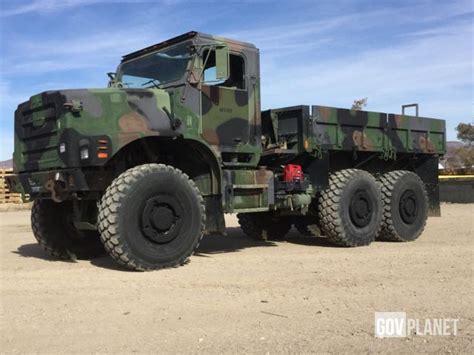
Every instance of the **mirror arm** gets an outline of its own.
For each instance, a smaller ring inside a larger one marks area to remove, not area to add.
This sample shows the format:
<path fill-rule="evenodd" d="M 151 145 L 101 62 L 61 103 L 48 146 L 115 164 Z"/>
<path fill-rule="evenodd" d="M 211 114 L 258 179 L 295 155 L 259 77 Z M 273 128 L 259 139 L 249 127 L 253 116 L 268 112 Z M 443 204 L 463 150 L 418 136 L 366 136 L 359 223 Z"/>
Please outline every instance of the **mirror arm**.
<path fill-rule="evenodd" d="M 204 70 L 204 69 L 206 65 L 211 54 L 212 50 L 215 50 L 215 45 L 208 45 L 209 49 L 206 57 L 203 63 L 203 65 L 201 71 L 199 75 L 198 81 L 201 82 L 202 76 L 203 78 Z"/>
<path fill-rule="evenodd" d="M 186 83 L 181 96 L 180 99 L 181 102 L 184 102 L 186 98 L 186 92 L 188 87 L 190 83 L 189 79 L 191 74 L 194 75 L 193 70 L 196 58 L 199 54 L 198 55 L 197 50 L 194 54 L 189 66 L 188 65 Z M 203 68 L 201 70 L 197 79 L 197 83 L 200 83 L 203 76 L 205 66 L 210 56 L 211 52 L 214 47 L 214 45 L 208 45 L 204 46 L 201 46 L 201 48 L 205 47 L 209 47 L 209 50 L 203 64 Z"/>
<path fill-rule="evenodd" d="M 180 98 L 180 102 L 184 102 L 186 99 L 186 93 L 187 89 L 190 84 L 190 76 L 192 73 L 192 68 L 194 68 L 195 59 L 197 55 L 197 53 L 194 53 L 193 57 L 189 64 L 188 65 L 186 78 L 186 82 L 184 87 L 183 90 L 182 94 Z"/>

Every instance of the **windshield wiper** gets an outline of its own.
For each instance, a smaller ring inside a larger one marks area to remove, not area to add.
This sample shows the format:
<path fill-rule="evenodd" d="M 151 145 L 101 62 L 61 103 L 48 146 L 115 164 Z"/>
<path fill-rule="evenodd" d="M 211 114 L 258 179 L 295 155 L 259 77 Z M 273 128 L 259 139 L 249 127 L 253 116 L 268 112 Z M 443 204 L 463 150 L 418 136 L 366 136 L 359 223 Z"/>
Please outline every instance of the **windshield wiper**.
<path fill-rule="evenodd" d="M 159 89 L 160 88 L 159 85 L 159 81 L 157 84 L 157 79 L 152 79 L 142 84 L 142 86 L 148 85 L 149 84 L 153 84 L 154 87 Z M 149 88 L 148 86 L 147 88 Z"/>

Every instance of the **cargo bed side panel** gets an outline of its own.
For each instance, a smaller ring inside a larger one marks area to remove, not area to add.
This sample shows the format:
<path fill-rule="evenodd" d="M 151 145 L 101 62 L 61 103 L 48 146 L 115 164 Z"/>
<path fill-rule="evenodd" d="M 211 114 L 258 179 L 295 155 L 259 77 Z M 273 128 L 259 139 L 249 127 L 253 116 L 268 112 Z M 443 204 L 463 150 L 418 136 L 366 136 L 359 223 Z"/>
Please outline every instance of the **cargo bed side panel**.
<path fill-rule="evenodd" d="M 310 131 L 313 138 L 312 142 L 316 148 L 328 150 L 355 150 L 371 152 L 380 152 L 384 150 L 387 145 L 387 115 L 383 113 L 353 110 L 320 106 L 312 106 L 312 122 Z"/>
<path fill-rule="evenodd" d="M 421 117 L 397 115 L 395 114 L 388 114 L 388 122 L 390 141 L 391 146 L 398 152 L 428 153 L 431 154 L 444 154 L 446 149 L 445 122 L 444 120 Z"/>

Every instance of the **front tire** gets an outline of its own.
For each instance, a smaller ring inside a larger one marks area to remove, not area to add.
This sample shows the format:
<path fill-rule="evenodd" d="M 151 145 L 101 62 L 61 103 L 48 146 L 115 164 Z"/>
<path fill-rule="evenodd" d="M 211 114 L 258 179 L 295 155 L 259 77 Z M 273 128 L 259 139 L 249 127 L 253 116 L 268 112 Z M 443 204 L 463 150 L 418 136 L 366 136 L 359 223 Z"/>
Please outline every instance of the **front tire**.
<path fill-rule="evenodd" d="M 380 226 L 383 208 L 380 189 L 374 177 L 366 171 L 354 169 L 346 169 L 331 174 L 329 180 L 329 186 L 321 194 L 318 206 L 319 217 L 323 234 L 327 236 L 329 240 L 336 244 L 341 246 L 352 247 L 368 245 L 374 241 Z"/>
<path fill-rule="evenodd" d="M 31 223 L 34 236 L 37 241 L 49 255 L 56 259 L 65 260 L 90 259 L 104 254 L 105 251 L 100 241 L 98 232 L 94 230 L 81 231 L 75 228 L 73 224 L 73 205 L 71 201 L 66 201 L 58 203 L 48 199 L 38 199 L 34 201 L 31 214 Z"/>
<path fill-rule="evenodd" d="M 424 229 L 426 223 L 428 211 L 428 198 L 425 186 L 421 179 L 413 172 L 399 170 L 386 173 L 379 180 L 384 201 L 384 211 L 381 230 L 379 234 L 378 239 L 390 241 L 405 242 L 416 240 L 420 236 Z"/>
<path fill-rule="evenodd" d="M 173 167 L 161 164 L 145 164 L 130 169 L 118 176 L 107 189 L 100 202 L 98 223 L 102 241 L 107 251 L 115 261 L 129 269 L 140 271 L 152 270 L 183 265 L 198 246 L 203 234 L 205 223 L 205 210 L 203 198 L 193 181 L 185 174 Z"/>

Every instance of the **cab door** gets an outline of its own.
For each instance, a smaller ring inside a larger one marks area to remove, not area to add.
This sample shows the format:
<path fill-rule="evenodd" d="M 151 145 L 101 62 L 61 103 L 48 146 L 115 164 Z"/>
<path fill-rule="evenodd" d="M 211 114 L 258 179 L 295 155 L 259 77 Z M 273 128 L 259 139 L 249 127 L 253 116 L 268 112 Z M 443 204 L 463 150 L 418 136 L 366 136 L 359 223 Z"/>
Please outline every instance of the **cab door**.
<path fill-rule="evenodd" d="M 213 49 L 204 51 L 202 56 L 204 63 L 203 79 L 201 89 L 202 138 L 211 145 L 219 146 L 222 151 L 234 148 L 238 145 L 249 143 L 249 98 L 246 80 L 245 69 L 245 62 L 244 57 L 239 54 L 230 52 L 229 57 L 229 71 L 227 80 L 217 80 L 216 63 L 216 51 Z"/>

